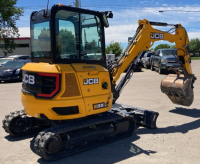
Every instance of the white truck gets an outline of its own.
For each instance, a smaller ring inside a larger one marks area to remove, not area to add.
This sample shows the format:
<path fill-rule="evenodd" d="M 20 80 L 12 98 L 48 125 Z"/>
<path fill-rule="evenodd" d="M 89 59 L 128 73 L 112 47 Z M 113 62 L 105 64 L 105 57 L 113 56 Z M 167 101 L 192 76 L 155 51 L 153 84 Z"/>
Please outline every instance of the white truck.
<path fill-rule="evenodd" d="M 107 66 L 110 62 L 115 61 L 115 54 L 106 54 L 106 60 Z"/>

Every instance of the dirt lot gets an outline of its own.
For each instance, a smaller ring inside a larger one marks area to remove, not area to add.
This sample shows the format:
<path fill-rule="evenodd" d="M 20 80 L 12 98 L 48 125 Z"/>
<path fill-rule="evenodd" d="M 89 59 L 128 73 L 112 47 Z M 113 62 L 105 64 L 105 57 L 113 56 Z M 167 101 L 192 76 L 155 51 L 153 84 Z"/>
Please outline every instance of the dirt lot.
<path fill-rule="evenodd" d="M 143 69 L 143 72 L 138 72 L 134 74 L 132 79 L 125 88 L 120 97 L 118 102 L 143 108 L 159 112 L 159 116 L 157 122 L 158 129 L 150 129 L 142 127 L 138 127 L 135 132 L 131 137 L 109 144 L 69 157 L 60 160 L 55 162 L 49 162 L 52 164 L 62 164 L 66 163 L 77 164 L 103 164 L 120 163 L 133 164 L 131 163 L 140 164 L 161 164 L 159 163 L 168 164 L 198 164 L 200 160 L 200 140 L 199 142 L 200 131 L 200 61 L 192 61 L 192 66 L 193 72 L 198 78 L 195 84 L 195 99 L 193 104 L 189 107 L 184 107 L 172 104 L 166 95 L 162 94 L 160 90 L 160 81 L 167 75 L 160 75 L 156 72 L 153 72 L 149 70 Z M 50 163 L 42 159 L 34 153 L 33 142 L 34 144 L 34 138 L 38 134 L 29 135 L 25 137 L 14 138 L 7 135 L 1 127 L 0 130 L 0 164 L 8 163 L 9 164 L 32 164 L 39 163 L 43 164 Z M 3 120 L 4 116 L 10 112 L 17 110 L 23 109 L 20 100 L 21 82 L 14 83 L 0 83 L 0 112 L 1 110 L 0 120 Z"/>

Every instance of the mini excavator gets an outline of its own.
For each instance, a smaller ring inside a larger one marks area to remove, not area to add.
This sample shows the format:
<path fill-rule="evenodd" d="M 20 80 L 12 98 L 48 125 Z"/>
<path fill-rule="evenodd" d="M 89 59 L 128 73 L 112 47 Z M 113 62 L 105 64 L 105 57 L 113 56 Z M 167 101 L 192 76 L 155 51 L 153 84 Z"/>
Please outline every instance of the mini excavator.
<path fill-rule="evenodd" d="M 185 28 L 180 24 L 170 25 L 166 23 L 152 22 L 144 19 L 138 21 L 138 27 L 134 36 L 131 42 L 126 49 L 122 57 L 117 61 L 106 65 L 105 44 L 105 36 L 104 28 L 109 27 L 108 18 L 114 18 L 111 11 L 100 12 L 60 5 L 55 5 L 50 9 L 45 9 L 37 12 L 33 12 L 30 17 L 32 63 L 28 63 L 22 67 L 23 73 L 23 80 L 21 94 L 21 100 L 25 110 L 13 112 L 5 116 L 3 123 L 3 129 L 12 136 L 19 136 L 28 134 L 36 131 L 40 131 L 34 142 L 34 147 L 37 154 L 47 160 L 55 160 L 115 141 L 131 135 L 135 128 L 135 123 L 152 128 L 156 128 L 156 120 L 158 116 L 157 112 L 147 110 L 122 104 L 116 102 L 124 87 L 131 78 L 133 74 L 133 70 L 143 50 L 147 50 L 152 46 L 155 41 L 164 40 L 171 42 L 175 42 L 178 54 L 179 55 L 175 55 L 181 66 L 178 68 L 170 68 L 176 72 L 168 75 L 161 81 L 161 91 L 166 94 L 173 103 L 188 106 L 192 104 L 193 100 L 193 84 L 197 78 L 192 73 L 190 64 L 191 62 L 188 45 L 189 39 Z M 166 32 L 155 29 L 151 26 L 172 26 L 172 29 Z M 121 74 L 127 69 L 123 78 L 117 83 Z M 174 32 L 170 32 L 173 28 Z"/>

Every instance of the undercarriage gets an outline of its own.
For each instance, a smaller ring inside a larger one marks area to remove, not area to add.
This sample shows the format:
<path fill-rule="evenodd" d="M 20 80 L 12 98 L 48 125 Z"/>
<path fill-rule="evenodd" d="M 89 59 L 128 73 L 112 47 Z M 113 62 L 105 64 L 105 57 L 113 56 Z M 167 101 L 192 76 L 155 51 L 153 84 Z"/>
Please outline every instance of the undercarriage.
<path fill-rule="evenodd" d="M 44 116 L 40 119 L 27 116 L 24 111 L 25 110 L 13 112 L 8 115 L 6 115 L 3 121 L 3 127 L 6 132 L 13 136 L 19 136 L 24 135 L 38 131 L 39 133 L 35 139 L 34 146 L 37 154 L 43 158 L 47 160 L 57 160 L 64 157 L 76 154 L 80 152 L 88 150 L 120 139 L 131 136 L 135 128 L 135 124 L 138 123 L 138 124 L 152 128 L 156 128 L 156 121 L 158 116 L 157 112 L 150 111 L 138 108 L 117 103 L 113 104 L 112 108 L 107 112 L 73 120 L 65 120 L 61 121 L 51 120 L 48 119 Z"/>

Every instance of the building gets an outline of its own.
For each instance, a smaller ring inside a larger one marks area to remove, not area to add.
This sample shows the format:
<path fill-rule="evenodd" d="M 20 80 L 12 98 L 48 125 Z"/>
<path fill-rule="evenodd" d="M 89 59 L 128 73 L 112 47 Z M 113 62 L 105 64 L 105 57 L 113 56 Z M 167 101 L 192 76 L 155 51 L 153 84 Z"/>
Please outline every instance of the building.
<path fill-rule="evenodd" d="M 14 55 L 31 55 L 31 48 L 30 41 L 30 37 L 22 37 L 20 38 L 16 38 L 14 39 L 16 44 L 16 47 L 14 51 L 13 49 L 13 53 L 8 53 L 7 56 Z M 1 49 L 5 46 L 4 45 L 1 41 L 0 43 L 0 56 L 4 56 L 3 49 Z"/>

